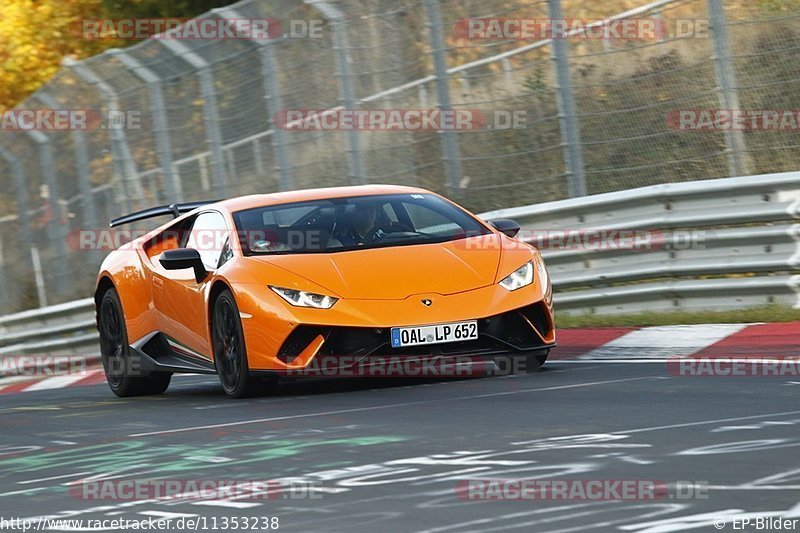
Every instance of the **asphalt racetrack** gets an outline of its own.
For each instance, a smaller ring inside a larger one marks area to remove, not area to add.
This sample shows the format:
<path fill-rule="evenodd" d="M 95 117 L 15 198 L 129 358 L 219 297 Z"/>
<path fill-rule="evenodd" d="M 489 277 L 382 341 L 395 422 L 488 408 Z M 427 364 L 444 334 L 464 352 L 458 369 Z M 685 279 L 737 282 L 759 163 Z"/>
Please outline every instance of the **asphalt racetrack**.
<path fill-rule="evenodd" d="M 533 531 L 537 532 L 598 531 L 655 532 L 680 531 L 758 531 L 756 519 L 796 520 L 794 530 L 800 530 L 800 382 L 784 377 L 680 377 L 669 374 L 663 361 L 631 363 L 553 361 L 537 374 L 479 379 L 439 380 L 342 379 L 334 381 L 289 383 L 261 397 L 240 401 L 227 400 L 214 377 L 176 376 L 167 394 L 157 397 L 117 400 L 105 385 L 0 396 L 0 521 L 4 531 L 13 529 L 9 519 L 63 518 L 87 520 L 120 519 L 165 521 L 207 517 L 193 529 L 210 529 L 215 517 L 217 529 L 263 531 L 268 521 L 285 531 Z M 491 492 L 464 492 L 465 482 L 512 479 L 571 480 L 586 487 L 589 481 L 659 481 L 668 489 L 654 499 L 608 498 L 592 499 L 574 493 L 570 498 L 478 498 Z M 128 480 L 144 485 L 159 480 L 272 480 L 273 493 L 226 499 L 124 497 L 121 491 L 99 499 L 86 498 L 86 480 L 100 480 L 113 489 Z M 79 530 L 79 525 L 47 522 L 39 531 Z M 263 520 L 254 528 L 255 520 L 232 527 L 234 517 Z M 745 529 L 741 519 L 753 520 Z"/>

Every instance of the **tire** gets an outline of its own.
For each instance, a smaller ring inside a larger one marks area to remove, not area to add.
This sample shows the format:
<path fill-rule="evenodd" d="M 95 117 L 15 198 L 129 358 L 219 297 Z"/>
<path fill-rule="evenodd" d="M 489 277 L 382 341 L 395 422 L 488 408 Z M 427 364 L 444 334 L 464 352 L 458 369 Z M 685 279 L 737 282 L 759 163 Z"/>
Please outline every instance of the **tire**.
<path fill-rule="evenodd" d="M 230 397 L 236 399 L 250 397 L 256 390 L 256 380 L 250 376 L 242 326 L 238 308 L 230 290 L 224 289 L 214 301 L 211 325 L 211 336 L 215 367 L 224 391 Z"/>
<path fill-rule="evenodd" d="M 133 376 L 131 372 L 136 366 L 131 363 L 131 351 L 129 346 L 125 321 L 122 306 L 116 290 L 112 288 L 106 291 L 101 298 L 97 316 L 98 327 L 100 338 L 101 357 L 108 384 L 113 393 L 119 397 L 128 397 L 163 394 L 169 386 L 172 373 L 154 372 L 147 375 Z"/>

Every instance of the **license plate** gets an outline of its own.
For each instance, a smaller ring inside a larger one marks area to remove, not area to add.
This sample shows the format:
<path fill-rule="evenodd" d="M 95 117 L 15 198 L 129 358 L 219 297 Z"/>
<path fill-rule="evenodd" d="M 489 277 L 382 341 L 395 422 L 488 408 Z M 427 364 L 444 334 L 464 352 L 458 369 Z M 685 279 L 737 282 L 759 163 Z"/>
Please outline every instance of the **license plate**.
<path fill-rule="evenodd" d="M 394 348 L 456 342 L 479 339 L 477 320 L 465 322 L 425 326 L 397 328 L 392 328 L 391 333 L 391 343 Z"/>

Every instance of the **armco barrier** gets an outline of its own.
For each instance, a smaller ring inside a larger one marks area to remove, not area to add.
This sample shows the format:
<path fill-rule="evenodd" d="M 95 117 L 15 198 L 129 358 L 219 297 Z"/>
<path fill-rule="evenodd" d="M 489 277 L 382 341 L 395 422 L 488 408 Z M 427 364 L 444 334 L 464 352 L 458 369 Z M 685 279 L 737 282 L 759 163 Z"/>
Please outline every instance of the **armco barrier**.
<path fill-rule="evenodd" d="M 694 310 L 729 310 L 771 304 L 798 306 L 800 254 L 800 172 L 787 173 L 660 185 L 632 190 L 484 213 L 483 218 L 512 218 L 533 233 L 565 230 L 638 230 L 665 238 L 666 242 L 650 247 L 580 247 L 561 250 L 543 250 L 556 291 L 557 311 L 572 314 L 588 313 L 613 314 L 681 309 Z M 670 246 L 670 240 L 686 236 L 695 241 L 685 246 Z"/>

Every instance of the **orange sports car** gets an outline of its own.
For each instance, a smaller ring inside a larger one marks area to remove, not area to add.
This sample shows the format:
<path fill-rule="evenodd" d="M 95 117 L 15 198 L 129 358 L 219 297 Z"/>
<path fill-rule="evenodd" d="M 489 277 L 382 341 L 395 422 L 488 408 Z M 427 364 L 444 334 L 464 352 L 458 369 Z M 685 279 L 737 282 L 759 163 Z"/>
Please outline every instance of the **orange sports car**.
<path fill-rule="evenodd" d="M 111 226 L 172 214 L 175 219 L 109 254 L 100 268 L 95 291 L 96 312 L 103 363 L 110 388 L 118 397 L 164 393 L 173 373 L 217 373 L 227 395 L 242 398 L 284 375 L 300 375 L 324 360 L 326 369 L 343 370 L 379 360 L 455 362 L 464 356 L 494 364 L 500 356 L 526 362 L 529 370 L 542 366 L 555 342 L 551 285 L 543 260 L 535 248 L 515 239 L 521 227 L 509 219 L 484 222 L 447 199 L 423 189 L 397 186 L 362 186 L 287 192 L 152 208 L 114 220 Z"/>

